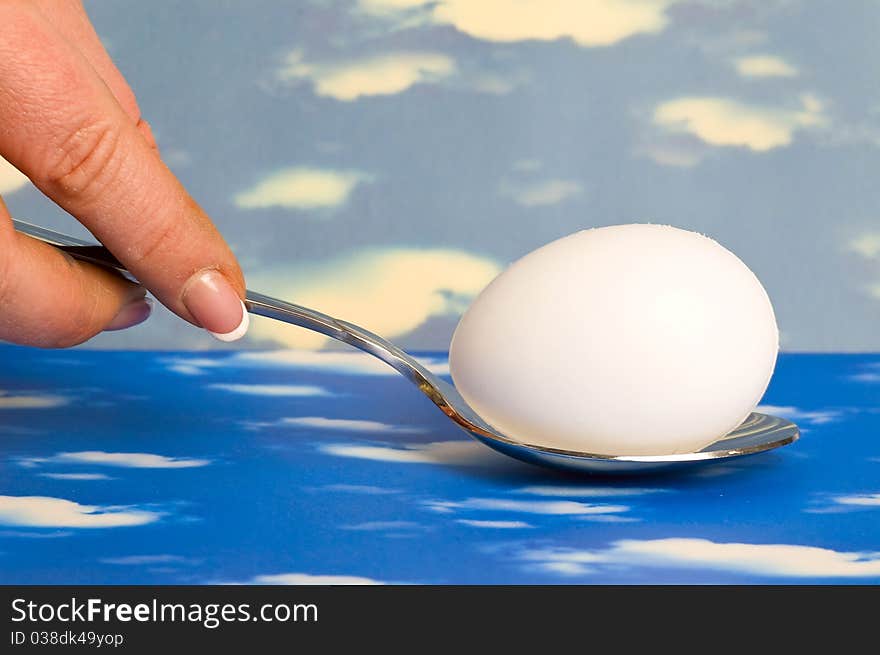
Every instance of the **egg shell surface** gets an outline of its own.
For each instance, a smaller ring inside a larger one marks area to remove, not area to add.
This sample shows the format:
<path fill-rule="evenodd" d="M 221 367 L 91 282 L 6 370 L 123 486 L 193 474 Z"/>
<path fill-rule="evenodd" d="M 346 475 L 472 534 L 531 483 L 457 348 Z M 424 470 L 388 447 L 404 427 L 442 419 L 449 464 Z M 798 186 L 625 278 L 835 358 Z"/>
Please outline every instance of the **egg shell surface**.
<path fill-rule="evenodd" d="M 698 451 L 737 427 L 754 409 L 764 393 L 774 370 L 778 348 L 778 330 L 770 299 L 756 276 L 738 257 L 707 236 L 673 227 L 649 224 L 631 224 L 584 230 L 548 244 L 515 261 L 483 290 L 460 319 L 450 347 L 450 370 L 456 387 L 467 402 L 487 422 L 509 438 L 525 444 L 599 455 L 663 455 Z"/>

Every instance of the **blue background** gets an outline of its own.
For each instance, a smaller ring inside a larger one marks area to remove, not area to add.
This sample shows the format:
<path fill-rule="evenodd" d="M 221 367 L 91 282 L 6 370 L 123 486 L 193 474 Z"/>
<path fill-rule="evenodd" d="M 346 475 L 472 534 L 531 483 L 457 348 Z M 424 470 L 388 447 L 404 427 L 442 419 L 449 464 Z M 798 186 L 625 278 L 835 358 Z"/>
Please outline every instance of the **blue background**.
<path fill-rule="evenodd" d="M 384 582 L 389 583 L 625 583 L 880 582 L 880 402 L 880 356 L 783 354 L 764 402 L 801 425 L 801 440 L 778 451 L 667 475 L 615 478 L 565 476 L 505 458 L 470 440 L 402 377 L 358 352 L 305 354 L 297 351 L 218 353 L 50 351 L 0 346 L 0 497 L 0 583 Z M 139 526 L 69 527 L 72 522 L 133 515 L 142 517 Z M 422 360 L 442 373 L 444 353 L 422 353 Z M 43 506 L 52 498 L 73 502 L 54 514 Z M 27 511 L 14 511 L 23 496 L 41 497 Z M 98 475 L 97 479 L 57 479 L 56 474 Z M 131 452 L 154 455 L 144 461 L 131 458 Z"/>

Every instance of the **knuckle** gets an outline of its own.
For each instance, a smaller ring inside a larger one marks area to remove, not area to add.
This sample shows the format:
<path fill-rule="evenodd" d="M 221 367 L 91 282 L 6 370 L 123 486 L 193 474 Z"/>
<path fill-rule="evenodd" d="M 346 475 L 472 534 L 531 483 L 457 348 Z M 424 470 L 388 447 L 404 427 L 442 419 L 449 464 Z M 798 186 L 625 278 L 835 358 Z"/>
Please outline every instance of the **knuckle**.
<path fill-rule="evenodd" d="M 135 246 L 131 248 L 128 258 L 135 266 L 144 262 L 148 262 L 157 254 L 171 248 L 175 248 L 179 246 L 177 235 L 178 222 L 170 218 L 165 218 L 151 225 L 140 238 Z"/>
<path fill-rule="evenodd" d="M 114 92 L 117 102 L 136 125 L 141 121 L 140 109 L 137 97 L 133 90 L 125 84 L 123 78 L 123 84 L 117 86 Z"/>
<path fill-rule="evenodd" d="M 119 154 L 120 132 L 117 126 L 107 120 L 90 120 L 81 123 L 60 141 L 47 166 L 44 177 L 47 184 L 62 195 L 86 201 L 97 196 L 117 178 L 121 163 Z"/>

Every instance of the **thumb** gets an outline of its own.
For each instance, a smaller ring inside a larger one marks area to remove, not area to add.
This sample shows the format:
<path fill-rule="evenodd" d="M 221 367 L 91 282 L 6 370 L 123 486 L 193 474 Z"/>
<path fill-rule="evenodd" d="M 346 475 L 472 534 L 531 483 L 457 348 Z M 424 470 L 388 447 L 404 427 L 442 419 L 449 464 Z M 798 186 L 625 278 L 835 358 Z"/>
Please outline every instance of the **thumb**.
<path fill-rule="evenodd" d="M 15 231 L 4 203 L 0 198 L 0 340 L 40 347 L 68 347 L 84 342 L 101 331 L 126 328 L 146 320 L 152 307 L 143 288 L 106 269 L 75 260 L 53 247 Z"/>

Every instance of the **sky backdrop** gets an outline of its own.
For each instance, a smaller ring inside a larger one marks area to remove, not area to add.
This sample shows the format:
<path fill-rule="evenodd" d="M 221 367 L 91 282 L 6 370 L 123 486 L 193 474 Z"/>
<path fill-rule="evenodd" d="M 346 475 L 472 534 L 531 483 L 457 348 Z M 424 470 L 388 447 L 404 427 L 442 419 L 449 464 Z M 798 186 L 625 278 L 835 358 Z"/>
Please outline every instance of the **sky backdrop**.
<path fill-rule="evenodd" d="M 854 0 L 840 3 L 783 0 L 313 0 L 263 2 L 89 0 L 85 4 L 101 37 L 136 92 L 144 115 L 151 122 L 164 157 L 230 241 L 245 270 L 250 288 L 336 314 L 416 349 L 446 349 L 461 310 L 505 265 L 537 247 L 582 228 L 622 223 L 658 222 L 707 233 L 740 256 L 762 280 L 775 304 L 784 350 L 877 351 L 880 345 L 880 3 Z M 87 347 L 184 349 L 229 348 L 160 309 L 144 326 L 98 337 Z M 16 217 L 82 235 L 86 232 L 0 162 L 0 190 Z M 257 318 L 247 339 L 230 347 L 321 346 L 301 330 Z"/>

